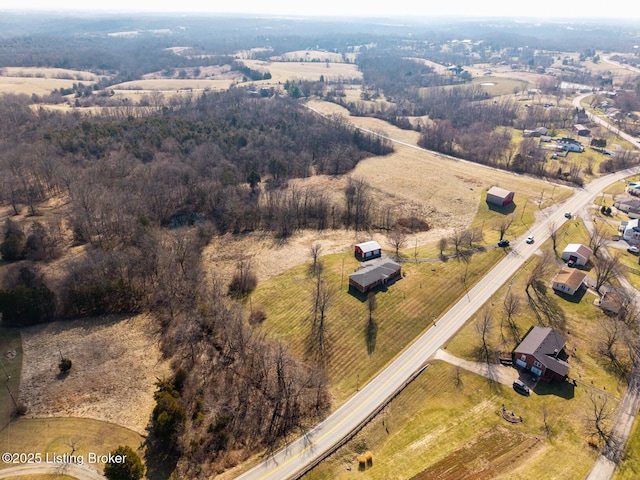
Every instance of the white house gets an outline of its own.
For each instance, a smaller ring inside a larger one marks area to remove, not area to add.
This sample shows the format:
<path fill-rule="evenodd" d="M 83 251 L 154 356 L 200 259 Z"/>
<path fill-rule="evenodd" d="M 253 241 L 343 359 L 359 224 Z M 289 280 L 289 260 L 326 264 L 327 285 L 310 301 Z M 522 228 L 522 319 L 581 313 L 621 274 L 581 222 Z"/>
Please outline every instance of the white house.
<path fill-rule="evenodd" d="M 623 233 L 623 239 L 630 243 L 636 243 L 640 242 L 640 234 L 639 219 L 636 218 L 628 221 Z"/>
<path fill-rule="evenodd" d="M 591 249 L 581 244 L 569 244 L 563 251 L 561 256 L 562 260 L 567 261 L 573 261 L 577 265 L 585 265 L 588 261 L 593 252 Z"/>
<path fill-rule="evenodd" d="M 557 291 L 570 295 L 574 295 L 582 287 L 586 274 L 580 270 L 563 267 L 552 280 L 552 288 Z"/>

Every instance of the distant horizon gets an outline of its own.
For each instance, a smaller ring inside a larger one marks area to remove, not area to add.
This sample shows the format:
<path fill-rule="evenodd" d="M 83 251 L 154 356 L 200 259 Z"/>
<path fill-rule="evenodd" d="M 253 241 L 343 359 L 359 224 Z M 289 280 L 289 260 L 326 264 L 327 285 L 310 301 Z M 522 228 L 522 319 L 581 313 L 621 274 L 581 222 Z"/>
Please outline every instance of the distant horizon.
<path fill-rule="evenodd" d="M 49 0 L 24 0 L 19 7 L 0 6 L 0 11 L 23 13 L 136 14 L 166 14 L 189 15 L 194 14 L 255 15 L 264 16 L 319 17 L 341 19 L 352 17 L 365 18 L 485 18 L 545 20 L 554 21 L 589 20 L 625 20 L 640 19 L 640 4 L 629 4 L 620 0 L 612 0 L 604 6 L 593 1 L 581 2 L 577 0 L 570 0 L 554 5 L 553 9 L 541 7 L 535 8 L 530 4 L 519 4 L 503 0 L 493 0 L 486 5 L 479 2 L 456 1 L 444 2 L 438 5 L 416 5 L 412 3 L 398 3 L 373 7 L 371 3 L 360 0 L 349 2 L 340 2 L 336 0 L 326 0 L 320 3 L 300 5 L 281 0 L 273 0 L 268 3 L 251 0 L 214 5 L 198 1 L 179 4 L 165 0 L 140 0 L 136 2 L 113 0 L 106 6 L 96 7 L 81 0 L 58 0 L 54 8 Z"/>

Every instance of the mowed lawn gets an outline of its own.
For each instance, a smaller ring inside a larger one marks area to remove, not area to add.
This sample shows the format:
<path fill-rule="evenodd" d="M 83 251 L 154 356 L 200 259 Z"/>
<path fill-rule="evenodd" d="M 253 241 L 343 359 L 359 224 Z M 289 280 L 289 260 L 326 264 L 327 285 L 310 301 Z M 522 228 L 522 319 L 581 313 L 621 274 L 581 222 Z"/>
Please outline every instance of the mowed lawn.
<path fill-rule="evenodd" d="M 546 297 L 549 301 L 550 310 L 555 313 L 551 322 L 545 315 L 540 319 L 544 324 L 558 329 L 567 340 L 566 351 L 571 355 L 568 361 L 571 366 L 569 376 L 589 387 L 594 387 L 620 399 L 626 388 L 626 384 L 618 379 L 611 371 L 611 365 L 600 352 L 600 346 L 605 339 L 603 326 L 606 316 L 593 303 L 597 296 L 588 291 L 581 297 L 570 299 L 557 295 L 550 287 L 552 279 L 560 268 L 559 255 L 568 243 L 588 243 L 588 236 L 583 224 L 578 218 L 565 223 L 558 232 L 557 257 L 553 253 L 550 240 L 541 245 L 541 250 L 550 253 L 558 263 L 551 266 L 542 283 L 547 286 Z M 526 263 L 522 270 L 503 285 L 485 307 L 492 315 L 492 327 L 488 336 L 488 344 L 491 351 L 511 352 L 517 345 L 518 341 L 508 327 L 504 307 L 505 298 L 510 293 L 520 299 L 520 309 L 514 317 L 520 338 L 533 326 L 541 324 L 528 303 L 528 298 L 525 291 L 527 279 L 539 257 L 534 255 Z M 476 326 L 485 313 L 481 310 L 469 321 L 447 345 L 447 352 L 472 360 L 477 360 L 477 353 L 482 342 Z M 586 270 L 587 276 L 595 279 L 595 274 Z"/>
<path fill-rule="evenodd" d="M 75 446 L 74 455 L 82 455 L 86 462 L 89 451 L 100 455 L 106 455 L 120 445 L 128 445 L 142 457 L 142 453 L 139 449 L 144 441 L 143 437 L 134 431 L 110 423 L 90 419 L 72 418 L 46 418 L 40 419 L 18 418 L 0 430 L 0 447 L 3 452 L 31 453 L 40 453 L 43 457 L 47 454 L 70 454 Z M 0 468 L 6 468 L 12 465 L 0 463 Z M 93 465 L 100 470 L 105 466 L 102 464 Z"/>
<path fill-rule="evenodd" d="M 550 388 L 543 395 L 521 396 L 509 387 L 492 383 L 482 377 L 463 371 L 437 360 L 397 397 L 368 425 L 349 442 L 303 478 L 307 480 L 325 480 L 359 478 L 387 480 L 396 479 L 444 480 L 465 479 L 505 479 L 536 480 L 541 478 L 564 480 L 585 478 L 598 453 L 588 446 L 583 435 L 583 422 L 589 403 L 584 390 L 579 387 L 571 391 Z M 368 450 L 373 454 L 373 464 L 360 472 L 357 457 Z M 510 424 L 501 417 L 502 406 L 524 419 L 522 423 Z M 547 411 L 548 435 L 543 422 L 543 410 Z"/>
<path fill-rule="evenodd" d="M 357 269 L 358 263 L 351 252 L 320 257 L 324 267 L 322 276 L 334 292 L 326 314 L 327 328 L 331 346 L 329 369 L 334 405 L 342 403 L 424 330 L 432 326 L 433 320 L 449 308 L 451 304 L 464 295 L 463 278 L 467 270 L 466 284 L 469 288 L 506 254 L 502 249 L 492 249 L 486 252 L 473 255 L 468 263 L 458 259 L 428 263 L 403 263 L 403 277 L 376 295 L 377 307 L 373 312 L 376 332 L 367 334 L 369 313 L 366 298 L 348 293 L 348 275 Z M 281 339 L 303 357 L 306 353 L 312 324 L 312 310 L 315 282 L 308 272 L 308 264 L 296 267 L 259 285 L 251 297 L 251 308 L 264 308 L 268 317 L 261 327 L 271 336 Z"/>

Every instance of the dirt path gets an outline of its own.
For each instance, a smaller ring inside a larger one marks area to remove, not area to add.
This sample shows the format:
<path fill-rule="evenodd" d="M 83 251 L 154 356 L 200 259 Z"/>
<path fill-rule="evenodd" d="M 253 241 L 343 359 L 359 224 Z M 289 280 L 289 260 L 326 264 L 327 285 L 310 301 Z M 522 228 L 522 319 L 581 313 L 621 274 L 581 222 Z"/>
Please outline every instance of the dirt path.
<path fill-rule="evenodd" d="M 0 470 L 0 479 L 8 479 L 25 476 L 49 474 L 64 475 L 83 480 L 103 480 L 106 478 L 93 468 L 87 465 L 63 464 L 35 464 L 31 465 L 21 465 Z"/>

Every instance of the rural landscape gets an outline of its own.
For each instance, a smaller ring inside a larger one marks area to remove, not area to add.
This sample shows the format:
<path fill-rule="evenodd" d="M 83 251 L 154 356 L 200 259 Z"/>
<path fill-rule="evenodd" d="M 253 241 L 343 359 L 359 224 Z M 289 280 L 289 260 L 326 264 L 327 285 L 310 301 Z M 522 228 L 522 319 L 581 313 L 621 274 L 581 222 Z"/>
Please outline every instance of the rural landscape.
<path fill-rule="evenodd" d="M 4 11 L 0 17 L 0 460 L 0 479 L 34 480 L 331 479 L 548 479 L 630 480 L 640 478 L 640 199 L 640 25 L 630 20 L 514 20 L 506 18 L 303 18 L 278 16 L 52 13 Z"/>

